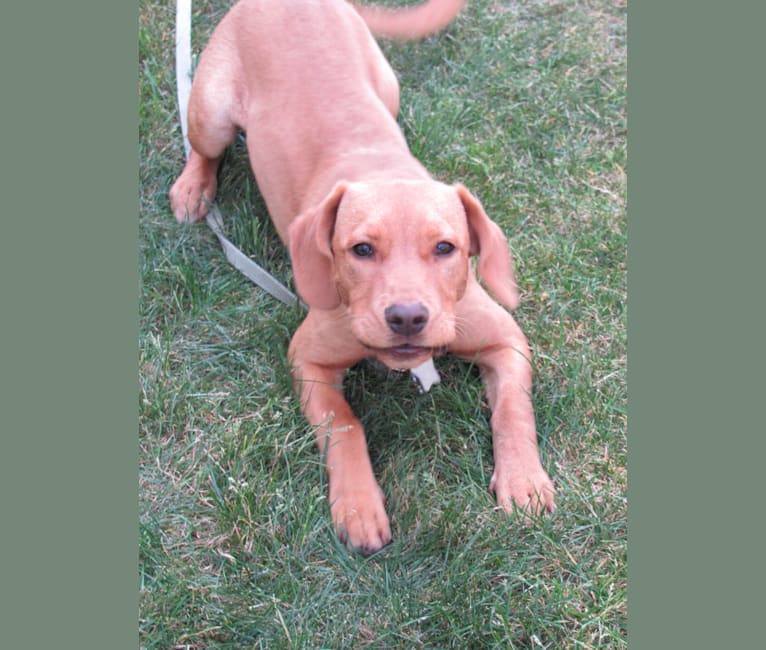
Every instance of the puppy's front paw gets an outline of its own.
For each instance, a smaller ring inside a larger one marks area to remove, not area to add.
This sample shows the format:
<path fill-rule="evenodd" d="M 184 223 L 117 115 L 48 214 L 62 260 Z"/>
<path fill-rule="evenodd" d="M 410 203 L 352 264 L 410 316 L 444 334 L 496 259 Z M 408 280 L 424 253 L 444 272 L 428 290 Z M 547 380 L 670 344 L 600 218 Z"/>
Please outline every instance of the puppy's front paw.
<path fill-rule="evenodd" d="M 553 483 L 541 466 L 530 468 L 519 466 L 500 473 L 497 468 L 492 476 L 489 487 L 490 491 L 495 493 L 498 503 L 506 512 L 510 513 L 516 508 L 536 516 L 546 511 L 552 513 L 555 509 L 555 489 Z"/>
<path fill-rule="evenodd" d="M 383 495 L 378 485 L 374 483 L 371 487 L 363 488 L 352 486 L 338 490 L 334 497 L 331 490 L 331 510 L 334 527 L 341 541 L 348 546 L 364 554 L 373 554 L 392 541 L 389 520 L 385 510 Z"/>

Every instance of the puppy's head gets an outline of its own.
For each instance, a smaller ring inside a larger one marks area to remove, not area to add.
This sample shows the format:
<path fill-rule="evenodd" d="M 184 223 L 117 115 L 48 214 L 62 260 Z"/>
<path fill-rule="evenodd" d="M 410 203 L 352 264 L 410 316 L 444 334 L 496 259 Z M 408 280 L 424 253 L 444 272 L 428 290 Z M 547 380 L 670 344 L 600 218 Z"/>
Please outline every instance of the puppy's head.
<path fill-rule="evenodd" d="M 456 336 L 456 306 L 464 294 L 469 273 L 469 256 L 479 255 L 479 273 L 497 301 L 514 308 L 518 299 L 507 242 L 500 228 L 490 220 L 477 200 L 462 185 L 448 186 L 431 180 L 339 183 L 321 204 L 299 216 L 290 227 L 289 244 L 297 288 L 303 299 L 312 308 L 333 309 L 342 304 L 348 309 L 354 335 L 375 356 L 392 368 L 413 368 L 428 359 L 435 350 L 449 345 Z"/>

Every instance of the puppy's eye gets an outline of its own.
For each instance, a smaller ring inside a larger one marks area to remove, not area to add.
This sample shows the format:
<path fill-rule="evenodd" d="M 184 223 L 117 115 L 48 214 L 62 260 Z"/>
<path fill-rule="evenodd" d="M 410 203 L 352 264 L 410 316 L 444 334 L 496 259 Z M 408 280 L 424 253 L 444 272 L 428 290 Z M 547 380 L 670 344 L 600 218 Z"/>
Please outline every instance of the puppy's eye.
<path fill-rule="evenodd" d="M 353 246 L 351 250 L 356 256 L 361 258 L 373 256 L 374 251 L 373 247 L 369 244 L 365 243 L 361 243 Z"/>
<path fill-rule="evenodd" d="M 435 248 L 435 254 L 439 256 L 443 256 L 448 255 L 454 251 L 455 247 L 454 245 L 446 241 L 442 241 L 437 244 Z"/>

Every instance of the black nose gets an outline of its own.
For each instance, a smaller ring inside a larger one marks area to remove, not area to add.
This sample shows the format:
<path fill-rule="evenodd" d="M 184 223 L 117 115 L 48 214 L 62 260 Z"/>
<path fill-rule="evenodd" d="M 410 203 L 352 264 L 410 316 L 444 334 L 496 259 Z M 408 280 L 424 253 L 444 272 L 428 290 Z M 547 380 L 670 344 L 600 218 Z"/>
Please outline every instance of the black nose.
<path fill-rule="evenodd" d="M 428 321 L 429 315 L 428 309 L 422 303 L 401 303 L 391 305 L 385 309 L 384 315 L 389 328 L 395 333 L 400 335 L 409 336 L 415 335 L 422 331 Z"/>

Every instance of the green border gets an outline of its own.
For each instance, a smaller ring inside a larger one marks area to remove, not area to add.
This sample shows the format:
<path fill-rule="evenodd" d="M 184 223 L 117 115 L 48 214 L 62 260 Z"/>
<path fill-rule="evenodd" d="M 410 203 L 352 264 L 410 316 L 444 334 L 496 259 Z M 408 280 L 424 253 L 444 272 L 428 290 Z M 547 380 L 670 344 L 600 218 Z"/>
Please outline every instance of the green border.
<path fill-rule="evenodd" d="M 0 622 L 5 647 L 137 647 L 137 515 L 136 356 L 138 277 L 137 268 L 136 59 L 137 7 L 131 3 L 69 2 L 37 4 L 9 3 L 2 10 L 0 47 L 4 92 L 2 118 L 4 214 L 1 249 L 3 326 L 2 449 L 0 453 L 3 524 L 2 580 L 4 596 Z"/>
<path fill-rule="evenodd" d="M 629 361 L 630 410 L 629 415 L 630 521 L 629 544 L 629 640 L 631 648 L 693 648 L 760 647 L 763 592 L 762 537 L 752 523 L 762 518 L 760 475 L 763 450 L 763 419 L 758 413 L 763 383 L 763 272 L 764 207 L 759 195 L 764 181 L 764 50 L 762 33 L 766 13 L 759 3 L 631 3 L 629 15 L 629 294 L 630 298 Z"/>

